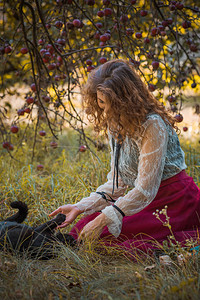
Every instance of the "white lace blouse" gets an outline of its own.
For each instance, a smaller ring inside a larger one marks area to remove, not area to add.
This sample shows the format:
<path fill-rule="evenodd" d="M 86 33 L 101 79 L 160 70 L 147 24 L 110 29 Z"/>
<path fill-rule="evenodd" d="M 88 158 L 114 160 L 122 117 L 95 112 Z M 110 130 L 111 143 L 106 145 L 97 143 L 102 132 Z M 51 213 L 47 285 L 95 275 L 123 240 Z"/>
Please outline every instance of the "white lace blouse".
<path fill-rule="evenodd" d="M 162 118 L 157 114 L 149 114 L 143 125 L 144 129 L 143 136 L 135 139 L 126 137 L 120 149 L 119 161 L 118 170 L 119 168 L 118 188 L 115 187 L 114 193 L 112 196 L 114 167 L 114 161 L 116 146 L 116 140 L 114 150 L 112 146 L 112 135 L 108 136 L 111 148 L 111 170 L 107 176 L 107 182 L 97 188 L 96 192 L 92 192 L 89 197 L 84 198 L 74 205 L 87 214 L 91 214 L 101 210 L 111 221 L 108 227 L 109 232 L 117 238 L 121 231 L 123 216 L 113 207 L 111 202 L 107 202 L 102 196 L 96 193 L 103 191 L 110 195 L 116 200 L 115 205 L 119 207 L 124 213 L 127 216 L 133 215 L 139 212 L 151 203 L 157 194 L 161 181 L 171 177 L 177 174 L 181 171 L 187 168 L 185 161 L 185 156 L 183 151 L 180 146 L 178 136 L 172 127 L 164 122 Z M 124 194 L 128 187 L 133 187 L 125 196 Z"/>

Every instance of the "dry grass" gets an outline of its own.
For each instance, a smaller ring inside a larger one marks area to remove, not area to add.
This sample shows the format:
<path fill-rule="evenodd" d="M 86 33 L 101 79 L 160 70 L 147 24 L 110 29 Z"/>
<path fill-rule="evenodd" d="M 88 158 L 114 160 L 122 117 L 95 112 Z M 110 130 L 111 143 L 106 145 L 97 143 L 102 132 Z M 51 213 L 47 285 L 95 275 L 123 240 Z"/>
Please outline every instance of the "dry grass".
<path fill-rule="evenodd" d="M 0 299 L 49 299 L 167 299 L 171 300 L 184 299 L 200 299 L 199 287 L 200 279 L 199 275 L 200 257 L 199 253 L 193 254 L 181 267 L 175 259 L 171 266 L 161 266 L 154 257 L 147 256 L 136 262 L 131 260 L 121 252 L 113 249 L 111 251 L 107 249 L 103 252 L 99 250 L 98 243 L 84 245 L 77 251 L 63 246 L 56 250 L 59 257 L 48 261 L 29 260 L 24 254 L 24 257 L 2 253 L 0 260 Z M 53 149 L 48 147 L 49 140 L 42 141 L 36 152 L 36 162 L 31 166 L 30 161 L 30 153 L 28 144 L 13 155 L 22 162 L 11 160 L 4 150 L 1 151 L 0 169 L 1 219 L 11 214 L 9 207 L 10 200 L 22 200 L 28 204 L 30 209 L 27 223 L 31 225 L 43 222 L 48 220 L 48 215 L 52 210 L 65 203 L 74 203 L 87 195 L 106 180 L 106 175 L 109 168 L 109 152 L 97 152 L 100 162 L 90 152 L 78 153 L 78 138 L 69 132 L 60 138 L 58 149 Z M 185 149 L 189 175 L 193 176 L 196 182 L 200 187 L 200 153 L 188 147 Z M 44 171 L 37 171 L 36 166 L 39 162 L 44 165 Z"/>

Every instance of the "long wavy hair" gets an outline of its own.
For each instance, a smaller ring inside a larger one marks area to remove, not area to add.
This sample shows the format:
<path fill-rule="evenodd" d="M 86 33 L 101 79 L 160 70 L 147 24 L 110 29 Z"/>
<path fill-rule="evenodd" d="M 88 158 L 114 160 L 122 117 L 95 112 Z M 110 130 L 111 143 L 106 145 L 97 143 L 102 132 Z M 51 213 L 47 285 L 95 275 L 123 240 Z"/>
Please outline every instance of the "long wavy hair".
<path fill-rule="evenodd" d="M 175 125 L 175 120 L 160 102 L 152 95 L 147 86 L 141 79 L 130 62 L 120 59 L 116 59 L 107 62 L 93 70 L 90 74 L 86 83 L 82 90 L 83 102 L 87 116 L 90 122 L 94 123 L 94 128 L 98 133 L 103 130 L 106 132 L 108 127 L 113 135 L 117 138 L 120 134 L 123 139 L 127 135 L 133 138 L 137 132 L 142 134 L 142 125 L 145 121 L 148 114 L 151 113 L 156 113 L 161 116 L 165 123 L 170 123 L 173 128 L 178 129 Z M 106 100 L 109 104 L 109 109 L 105 115 L 102 109 L 98 106 L 97 99 L 97 91 L 102 92 L 105 96 Z"/>

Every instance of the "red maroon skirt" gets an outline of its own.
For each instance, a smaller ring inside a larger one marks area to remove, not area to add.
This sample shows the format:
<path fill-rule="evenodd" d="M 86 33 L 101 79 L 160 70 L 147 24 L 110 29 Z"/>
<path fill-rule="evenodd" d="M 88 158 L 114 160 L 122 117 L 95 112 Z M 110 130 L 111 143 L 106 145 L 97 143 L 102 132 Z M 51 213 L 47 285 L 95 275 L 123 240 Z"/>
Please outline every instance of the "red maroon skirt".
<path fill-rule="evenodd" d="M 188 176 L 185 171 L 181 171 L 180 173 L 166 180 L 162 181 L 156 197 L 148 206 L 138 213 L 131 216 L 127 216 L 123 218 L 122 230 L 120 236 L 117 238 L 110 234 L 107 227 L 105 227 L 100 237 L 100 243 L 111 247 L 116 246 L 124 249 L 134 254 L 137 251 L 148 252 L 148 253 L 155 249 L 162 248 L 163 241 L 177 241 L 183 246 L 188 239 L 197 240 L 199 239 L 200 221 L 200 190 L 194 182 L 192 177 Z M 76 240 L 79 233 L 86 224 L 94 219 L 100 213 L 94 213 L 94 214 L 81 218 L 72 229 L 70 233 Z M 167 216 L 170 217 L 169 222 L 171 229 L 163 224 L 166 220 L 166 216 L 162 214 L 159 214 L 161 221 L 153 214 L 158 210 L 160 211 L 167 206 Z"/>

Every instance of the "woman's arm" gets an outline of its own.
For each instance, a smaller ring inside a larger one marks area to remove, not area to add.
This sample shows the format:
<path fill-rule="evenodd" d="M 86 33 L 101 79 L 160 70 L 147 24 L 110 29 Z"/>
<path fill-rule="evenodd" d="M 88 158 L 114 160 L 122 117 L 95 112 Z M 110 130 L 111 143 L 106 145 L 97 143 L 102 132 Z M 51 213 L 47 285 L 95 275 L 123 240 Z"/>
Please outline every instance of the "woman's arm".
<path fill-rule="evenodd" d="M 86 212 L 86 214 L 91 214 L 97 211 L 99 211 L 103 209 L 107 206 L 111 206 L 111 203 L 102 198 L 102 196 L 96 193 L 97 192 L 104 192 L 111 196 L 112 198 L 117 199 L 124 194 L 125 191 L 127 187 L 123 182 L 120 176 L 118 178 L 118 188 L 115 187 L 114 193 L 112 196 L 113 183 L 114 163 L 114 157 L 113 150 L 111 150 L 111 171 L 108 173 L 107 178 L 107 182 L 102 185 L 98 187 L 96 191 L 91 193 L 89 197 L 83 198 L 82 200 L 75 204 L 78 209 L 84 212 Z"/>
<path fill-rule="evenodd" d="M 159 119 L 153 120 L 151 119 L 147 121 L 147 126 L 143 135 L 139 159 L 138 171 L 138 175 L 135 182 L 135 188 L 128 192 L 124 197 L 120 197 L 114 204 L 121 209 L 126 216 L 134 215 L 143 209 L 150 204 L 155 197 L 158 191 L 160 185 L 164 167 L 165 162 L 168 139 L 168 133 L 164 121 Z M 101 211 L 112 221 L 108 226 L 109 231 L 115 236 L 119 236 L 121 229 L 123 217 L 114 207 L 110 206 Z"/>

